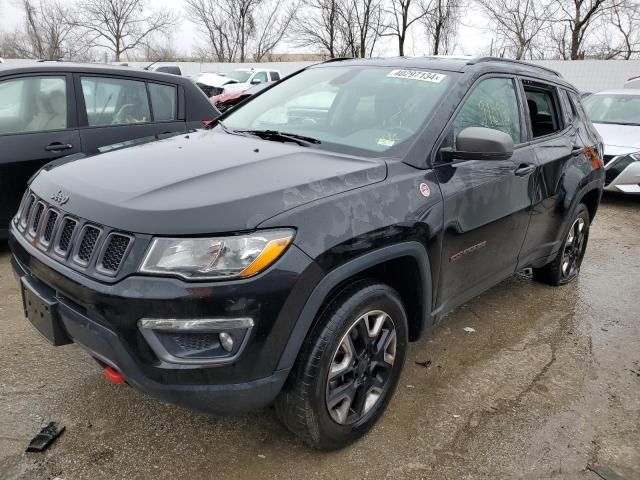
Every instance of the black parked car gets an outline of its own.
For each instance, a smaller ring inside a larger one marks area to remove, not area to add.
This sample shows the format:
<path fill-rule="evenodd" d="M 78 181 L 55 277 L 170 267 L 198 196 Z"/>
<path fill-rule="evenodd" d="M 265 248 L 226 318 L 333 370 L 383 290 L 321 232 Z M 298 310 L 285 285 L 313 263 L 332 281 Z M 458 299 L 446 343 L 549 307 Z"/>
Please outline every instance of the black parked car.
<path fill-rule="evenodd" d="M 33 181 L 10 228 L 14 268 L 21 279 L 27 317 L 55 345 L 78 342 L 96 358 L 110 379 L 178 404 L 210 412 L 234 412 L 274 404 L 285 425 L 310 444 L 323 449 L 339 448 L 367 432 L 387 407 L 398 381 L 409 341 L 415 341 L 450 310 L 523 268 L 532 267 L 535 279 L 559 286 L 577 277 L 604 185 L 601 141 L 581 109 L 579 93 L 555 73 L 537 66 L 491 58 L 470 60 L 402 59 L 336 61 L 307 68 L 222 116 L 212 129 L 69 163 L 41 172 Z"/>
<path fill-rule="evenodd" d="M 28 178 L 46 163 L 59 157 L 79 152 L 91 154 L 99 151 L 100 147 L 133 139 L 183 131 L 203 126 L 201 122 L 215 118 L 218 113 L 201 91 L 189 80 L 172 75 L 120 67 L 52 62 L 19 67 L 4 64 L 0 68 L 0 239 L 6 238 L 9 221 L 16 212 Z"/>

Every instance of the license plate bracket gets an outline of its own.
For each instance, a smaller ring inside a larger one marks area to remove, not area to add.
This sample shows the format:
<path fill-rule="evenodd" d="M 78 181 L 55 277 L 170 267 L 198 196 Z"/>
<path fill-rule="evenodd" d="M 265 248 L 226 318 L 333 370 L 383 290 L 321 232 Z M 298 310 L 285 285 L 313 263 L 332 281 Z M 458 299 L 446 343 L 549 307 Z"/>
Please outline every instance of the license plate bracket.
<path fill-rule="evenodd" d="M 68 344 L 72 342 L 67 335 L 61 324 L 58 313 L 58 302 L 53 295 L 49 295 L 37 288 L 35 282 L 27 276 L 21 278 L 23 304 L 25 316 L 36 330 L 48 341 L 54 346 L 59 346 Z"/>

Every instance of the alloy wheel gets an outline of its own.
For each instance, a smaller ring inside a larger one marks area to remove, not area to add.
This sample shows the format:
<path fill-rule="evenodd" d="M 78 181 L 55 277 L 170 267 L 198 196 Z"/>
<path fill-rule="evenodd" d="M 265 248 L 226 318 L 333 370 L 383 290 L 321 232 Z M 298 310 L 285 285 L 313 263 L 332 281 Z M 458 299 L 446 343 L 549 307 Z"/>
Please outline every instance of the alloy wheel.
<path fill-rule="evenodd" d="M 578 274 L 585 251 L 586 247 L 586 232 L 585 228 L 586 224 L 584 219 L 579 217 L 574 222 L 569 231 L 564 247 L 561 265 L 561 272 L 563 280 L 568 280 L 574 277 Z"/>
<path fill-rule="evenodd" d="M 328 375 L 326 390 L 326 402 L 328 411 L 335 422 L 343 425 L 355 423 L 364 418 L 383 397 L 388 385 L 396 355 L 397 341 L 396 327 L 391 317 L 385 311 L 375 310 L 364 314 L 355 321 L 342 338 L 333 356 Z"/>

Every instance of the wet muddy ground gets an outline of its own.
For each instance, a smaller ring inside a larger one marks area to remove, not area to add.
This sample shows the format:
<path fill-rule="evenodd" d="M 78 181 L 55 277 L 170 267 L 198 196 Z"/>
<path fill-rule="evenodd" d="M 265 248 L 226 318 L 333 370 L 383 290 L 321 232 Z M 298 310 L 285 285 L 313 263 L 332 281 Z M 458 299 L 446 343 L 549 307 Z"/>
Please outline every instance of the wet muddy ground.
<path fill-rule="evenodd" d="M 52 349 L 23 320 L 18 287 L 11 273 L 6 243 L 0 247 L 0 479 L 66 479 L 293 478 L 396 479 L 547 478 L 592 479 L 600 478 L 586 468 L 588 464 L 604 465 L 628 480 L 640 478 L 640 199 L 607 196 L 591 229 L 590 243 L 580 279 L 565 288 L 548 287 L 521 276 L 511 278 L 448 315 L 432 336 L 412 345 L 398 391 L 381 421 L 365 439 L 342 451 L 321 454 L 304 446 L 279 425 L 271 409 L 235 417 L 209 417 L 156 401 L 125 386 L 109 385 L 94 361 L 75 345 Z M 44 423 L 53 420 L 66 425 L 66 432 L 44 453 L 23 453 L 28 442 Z M 416 364 L 431 360 L 428 367 Z"/>

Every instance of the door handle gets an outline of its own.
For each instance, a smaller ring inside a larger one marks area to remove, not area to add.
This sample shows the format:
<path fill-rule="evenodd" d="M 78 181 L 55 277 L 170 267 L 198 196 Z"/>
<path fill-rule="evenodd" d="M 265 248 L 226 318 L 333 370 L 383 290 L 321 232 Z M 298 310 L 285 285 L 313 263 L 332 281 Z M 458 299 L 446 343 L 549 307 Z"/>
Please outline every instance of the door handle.
<path fill-rule="evenodd" d="M 70 144 L 63 144 L 59 142 L 54 142 L 45 147 L 46 152 L 47 151 L 54 152 L 73 149 L 72 148 L 74 147 Z"/>
<path fill-rule="evenodd" d="M 516 176 L 525 176 L 529 174 L 534 172 L 536 168 L 536 165 L 532 164 L 521 164 L 514 172 Z"/>

